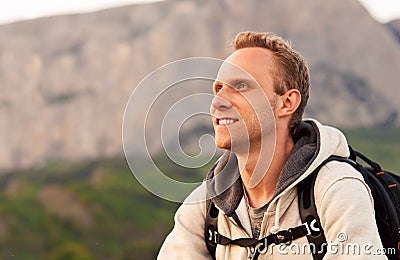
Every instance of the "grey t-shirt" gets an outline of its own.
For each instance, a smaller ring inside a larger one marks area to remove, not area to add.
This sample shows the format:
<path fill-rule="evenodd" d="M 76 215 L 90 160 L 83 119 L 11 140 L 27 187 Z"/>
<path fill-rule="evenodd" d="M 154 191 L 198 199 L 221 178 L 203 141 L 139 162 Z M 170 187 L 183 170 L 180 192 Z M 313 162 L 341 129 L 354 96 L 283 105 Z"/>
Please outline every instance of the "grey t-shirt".
<path fill-rule="evenodd" d="M 261 225 L 263 220 L 264 214 L 267 209 L 269 203 L 266 204 L 259 208 L 255 208 L 249 207 L 249 214 L 251 225 L 253 236 L 255 238 L 259 238 L 260 233 L 261 229 Z"/>
<path fill-rule="evenodd" d="M 268 208 L 269 202 L 262 206 L 258 208 L 254 208 L 249 205 L 248 198 L 246 192 L 244 190 L 244 194 L 246 202 L 248 208 L 248 212 L 251 224 L 252 233 L 254 238 L 259 238 L 260 233 L 261 229 L 261 225 L 263 220 L 264 214 Z"/>

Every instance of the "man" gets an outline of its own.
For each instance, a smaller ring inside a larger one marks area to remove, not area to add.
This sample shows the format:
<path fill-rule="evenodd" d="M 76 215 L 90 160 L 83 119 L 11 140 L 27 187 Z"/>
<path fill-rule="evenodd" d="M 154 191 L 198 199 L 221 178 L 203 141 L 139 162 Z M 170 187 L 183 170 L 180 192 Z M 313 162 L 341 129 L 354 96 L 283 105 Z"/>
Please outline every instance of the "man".
<path fill-rule="evenodd" d="M 213 87 L 215 97 L 211 105 L 216 146 L 228 150 L 210 171 L 207 178 L 209 181 L 194 191 L 176 213 L 174 228 L 165 241 L 159 253 L 159 259 L 212 259 L 206 245 L 204 235 L 206 212 L 206 203 L 204 198 L 200 203 L 188 203 L 192 201 L 199 201 L 207 195 L 218 209 L 218 232 L 229 239 L 248 238 L 263 238 L 279 231 L 302 225 L 299 212 L 296 184 L 305 178 L 327 158 L 332 155 L 348 157 L 349 153 L 347 142 L 343 134 L 336 129 L 322 125 L 314 120 L 301 120 L 309 95 L 309 70 L 303 58 L 285 40 L 270 33 L 243 32 L 238 34 L 234 42 L 235 51 L 227 58 L 221 67 Z M 315 202 L 327 242 L 338 245 L 337 249 L 328 250 L 324 259 L 343 258 L 375 259 L 386 256 L 367 255 L 376 248 L 382 248 L 374 217 L 373 201 L 368 187 L 359 173 L 346 163 L 331 161 L 320 169 L 315 186 Z M 311 254 L 308 250 L 299 251 L 293 249 L 295 245 L 301 248 L 308 244 L 307 237 L 303 236 L 292 241 L 292 245 L 283 248 L 271 245 L 259 255 L 259 259 L 275 259 L 296 257 L 302 259 L 313 259 Z M 216 246 L 215 259 L 251 259 L 255 254 L 254 248 L 229 244 Z M 365 252 L 338 251 L 339 247 L 353 244 L 368 247 L 369 251 Z"/>

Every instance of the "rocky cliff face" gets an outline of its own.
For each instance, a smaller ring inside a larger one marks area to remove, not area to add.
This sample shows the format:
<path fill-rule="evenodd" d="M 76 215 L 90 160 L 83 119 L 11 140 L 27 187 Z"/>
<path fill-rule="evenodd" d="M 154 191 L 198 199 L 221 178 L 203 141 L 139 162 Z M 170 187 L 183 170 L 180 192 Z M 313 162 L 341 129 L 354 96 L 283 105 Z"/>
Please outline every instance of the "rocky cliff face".
<path fill-rule="evenodd" d="M 0 170 L 41 165 L 50 160 L 81 160 L 118 155 L 122 153 L 121 128 L 123 113 L 130 94 L 137 84 L 149 73 L 160 66 L 177 59 L 195 56 L 206 56 L 223 58 L 231 52 L 226 43 L 242 30 L 272 31 L 291 40 L 309 63 L 312 75 L 312 91 L 307 116 L 315 117 L 326 123 L 347 127 L 382 125 L 399 125 L 399 116 L 400 49 L 395 37 L 385 26 L 374 21 L 356 0 L 328 1 L 319 0 L 289 1 L 271 0 L 267 1 L 251 0 L 239 5 L 234 0 L 192 1 L 169 0 L 145 5 L 135 5 L 88 14 L 52 17 L 0 26 L 0 144 Z"/>

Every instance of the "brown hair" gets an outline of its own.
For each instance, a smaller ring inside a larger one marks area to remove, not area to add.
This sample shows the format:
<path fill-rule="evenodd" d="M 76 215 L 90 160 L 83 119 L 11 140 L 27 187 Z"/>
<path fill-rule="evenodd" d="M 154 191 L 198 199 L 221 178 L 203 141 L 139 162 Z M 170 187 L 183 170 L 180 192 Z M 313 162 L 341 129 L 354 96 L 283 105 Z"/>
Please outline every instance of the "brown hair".
<path fill-rule="evenodd" d="M 301 102 L 298 108 L 293 114 L 289 124 L 289 129 L 291 134 L 294 135 L 298 125 L 302 118 L 309 96 L 310 77 L 308 67 L 301 54 L 294 50 L 290 42 L 269 32 L 262 33 L 250 32 L 240 32 L 236 37 L 233 43 L 233 46 L 236 50 L 249 47 L 260 47 L 268 49 L 273 52 L 272 65 L 270 71 L 274 81 L 274 91 L 279 95 L 283 95 L 288 89 L 298 89 L 301 95 Z"/>

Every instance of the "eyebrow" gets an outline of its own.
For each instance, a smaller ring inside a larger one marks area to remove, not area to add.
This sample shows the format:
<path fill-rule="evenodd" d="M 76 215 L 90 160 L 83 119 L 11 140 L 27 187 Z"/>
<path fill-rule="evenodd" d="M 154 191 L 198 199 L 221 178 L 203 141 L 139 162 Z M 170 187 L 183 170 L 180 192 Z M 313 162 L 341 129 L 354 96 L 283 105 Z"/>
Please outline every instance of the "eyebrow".
<path fill-rule="evenodd" d="M 250 86 L 254 86 L 254 85 L 258 86 L 259 85 L 254 79 L 250 78 L 247 78 L 239 77 L 237 78 L 233 78 L 225 80 L 220 79 L 216 79 L 213 85 L 217 84 L 218 83 L 223 83 L 228 85 L 229 86 L 233 86 L 238 83 L 245 83 L 249 85 Z"/>

